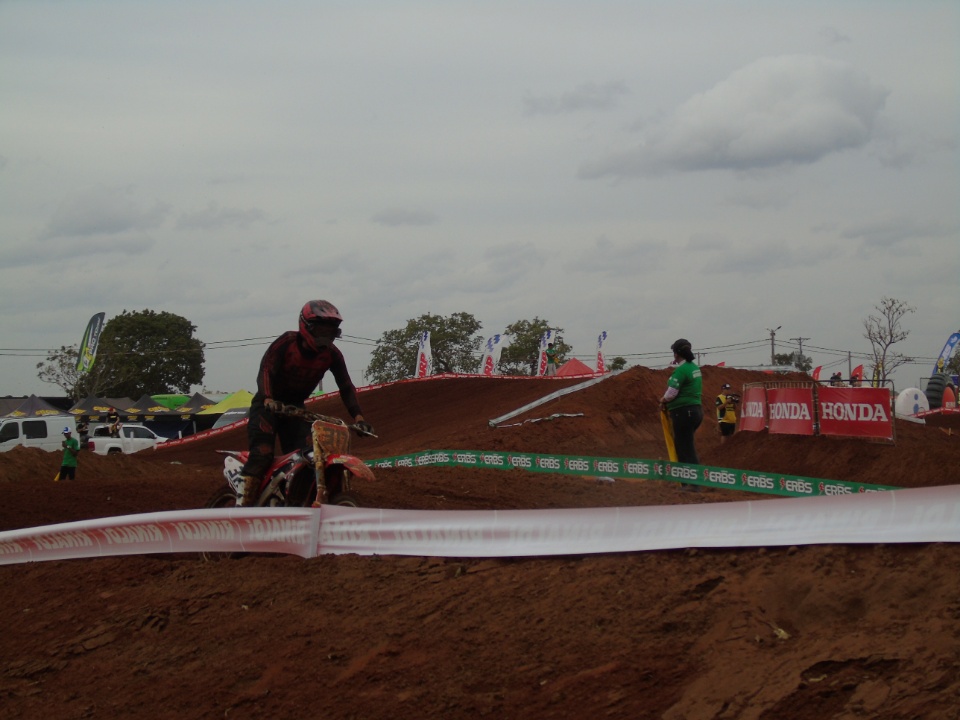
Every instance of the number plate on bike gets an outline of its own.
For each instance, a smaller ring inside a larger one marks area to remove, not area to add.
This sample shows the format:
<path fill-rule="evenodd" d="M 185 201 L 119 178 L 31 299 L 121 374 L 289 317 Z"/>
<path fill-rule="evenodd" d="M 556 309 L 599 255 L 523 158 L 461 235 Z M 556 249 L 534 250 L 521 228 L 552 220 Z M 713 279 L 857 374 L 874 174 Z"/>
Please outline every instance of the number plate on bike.
<path fill-rule="evenodd" d="M 344 454 L 348 452 L 350 443 L 349 432 L 345 426 L 339 425 L 335 425 L 318 420 L 313 423 L 312 428 L 313 433 L 324 454 Z"/>

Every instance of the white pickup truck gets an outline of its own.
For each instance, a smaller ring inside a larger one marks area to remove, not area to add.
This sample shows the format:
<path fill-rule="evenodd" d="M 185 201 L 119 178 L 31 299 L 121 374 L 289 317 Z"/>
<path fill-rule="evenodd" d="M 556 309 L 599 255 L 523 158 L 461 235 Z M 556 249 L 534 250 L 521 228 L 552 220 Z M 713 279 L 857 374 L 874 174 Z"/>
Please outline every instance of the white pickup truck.
<path fill-rule="evenodd" d="M 111 437 L 109 426 L 103 425 L 95 427 L 89 439 L 87 448 L 91 451 L 102 455 L 135 453 L 141 450 L 154 448 L 159 444 L 165 442 L 166 438 L 160 437 L 147 427 L 137 424 L 125 424 L 120 427 L 119 437 Z"/>

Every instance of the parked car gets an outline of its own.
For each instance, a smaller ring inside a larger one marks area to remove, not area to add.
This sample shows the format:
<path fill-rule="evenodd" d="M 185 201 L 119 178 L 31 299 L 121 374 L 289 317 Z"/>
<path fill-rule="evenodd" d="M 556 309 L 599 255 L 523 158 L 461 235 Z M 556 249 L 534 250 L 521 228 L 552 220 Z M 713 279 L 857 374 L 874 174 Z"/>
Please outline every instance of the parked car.
<path fill-rule="evenodd" d="M 111 437 L 109 425 L 101 425 L 94 428 L 88 442 L 88 449 L 95 453 L 104 455 L 115 454 L 131 454 L 141 450 L 154 448 L 159 444 L 165 442 L 166 438 L 161 437 L 145 426 L 138 424 L 122 424 L 119 430 L 119 437 Z"/>
<path fill-rule="evenodd" d="M 76 434 L 75 418 L 70 415 L 52 415 L 38 418 L 0 418 L 0 452 L 8 451 L 17 446 L 34 447 L 49 451 L 62 451 L 63 430 L 68 427 L 72 433 Z"/>

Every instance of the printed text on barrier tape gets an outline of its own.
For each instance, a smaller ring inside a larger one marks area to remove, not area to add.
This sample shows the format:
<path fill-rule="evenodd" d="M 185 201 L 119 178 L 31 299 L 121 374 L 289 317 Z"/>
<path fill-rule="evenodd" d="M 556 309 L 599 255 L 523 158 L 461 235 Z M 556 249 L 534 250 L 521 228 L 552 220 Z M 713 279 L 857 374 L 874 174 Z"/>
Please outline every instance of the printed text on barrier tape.
<path fill-rule="evenodd" d="M 600 475 L 623 479 L 674 481 L 718 488 L 790 497 L 837 496 L 899 489 L 894 486 L 876 485 L 745 470 L 678 463 L 656 460 L 557 455 L 492 451 L 458 450 L 427 450 L 417 453 L 365 461 L 370 467 L 415 467 L 438 466 L 509 470 L 516 469 L 536 472 L 571 475 Z"/>

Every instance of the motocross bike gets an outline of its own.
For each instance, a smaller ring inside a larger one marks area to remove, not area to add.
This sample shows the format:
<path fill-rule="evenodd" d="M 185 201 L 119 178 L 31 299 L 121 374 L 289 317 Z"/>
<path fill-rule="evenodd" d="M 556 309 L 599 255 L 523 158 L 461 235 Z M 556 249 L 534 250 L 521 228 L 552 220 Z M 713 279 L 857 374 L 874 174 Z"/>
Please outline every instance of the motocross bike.
<path fill-rule="evenodd" d="M 358 458 L 350 454 L 350 429 L 361 436 L 378 437 L 357 424 L 348 425 L 341 419 L 323 415 L 291 405 L 284 405 L 274 412 L 281 415 L 302 419 L 311 423 L 312 446 L 294 451 L 276 458 L 262 479 L 257 499 L 253 507 L 318 507 L 322 504 L 329 504 L 359 507 L 359 502 L 351 493 L 350 481 L 354 477 L 374 481 L 373 472 Z M 212 496 L 204 507 L 210 508 L 235 507 L 243 493 L 242 468 L 248 457 L 248 452 L 219 450 L 225 456 L 223 471 L 227 483 Z"/>

